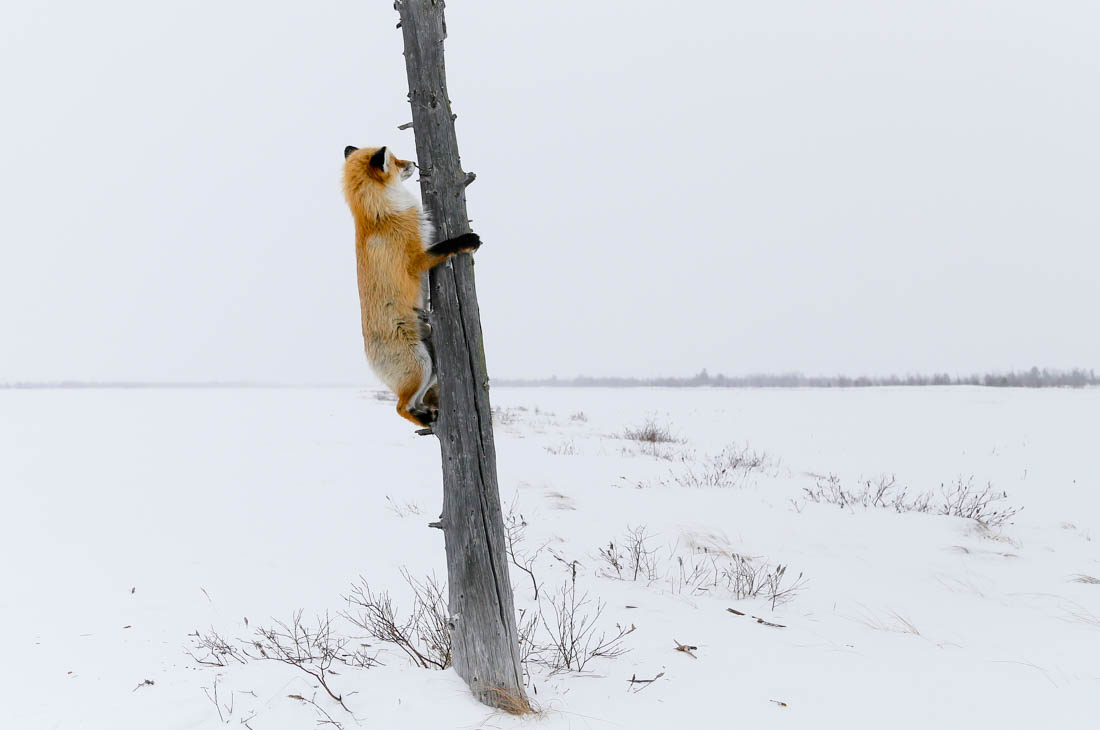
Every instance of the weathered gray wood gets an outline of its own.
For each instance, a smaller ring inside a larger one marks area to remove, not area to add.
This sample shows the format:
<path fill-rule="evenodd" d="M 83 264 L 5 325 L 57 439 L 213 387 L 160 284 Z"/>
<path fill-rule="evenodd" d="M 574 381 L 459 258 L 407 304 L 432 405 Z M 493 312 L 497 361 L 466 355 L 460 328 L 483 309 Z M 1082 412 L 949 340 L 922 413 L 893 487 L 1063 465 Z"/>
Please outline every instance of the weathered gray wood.
<path fill-rule="evenodd" d="M 452 621 L 453 665 L 481 702 L 515 712 L 526 708 L 512 594 L 498 488 L 486 365 L 471 255 L 461 255 L 430 272 L 431 320 L 440 391 L 440 417 L 434 428 L 441 444 L 444 490 L 442 519 L 448 566 L 449 609 Z M 452 238 L 469 231 L 465 195 L 468 175 L 462 171 L 446 83 L 443 42 L 446 35 L 443 0 L 397 0 L 395 7 L 400 14 L 422 196 L 437 229 L 437 241 Z M 487 241 L 484 255 L 491 255 L 496 242 Z"/>

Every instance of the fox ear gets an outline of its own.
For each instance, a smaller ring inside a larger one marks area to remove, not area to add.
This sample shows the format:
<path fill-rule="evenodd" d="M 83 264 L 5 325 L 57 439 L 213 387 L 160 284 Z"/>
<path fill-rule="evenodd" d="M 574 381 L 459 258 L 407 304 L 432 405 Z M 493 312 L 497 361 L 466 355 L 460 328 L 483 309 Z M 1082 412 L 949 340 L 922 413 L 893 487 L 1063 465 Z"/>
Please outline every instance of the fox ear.
<path fill-rule="evenodd" d="M 358 148 L 350 145 L 345 148 L 344 152 L 345 160 L 354 152 L 358 150 Z"/>
<path fill-rule="evenodd" d="M 387 155 L 387 149 L 384 145 L 374 153 L 370 159 L 370 165 L 384 172 L 386 171 Z"/>

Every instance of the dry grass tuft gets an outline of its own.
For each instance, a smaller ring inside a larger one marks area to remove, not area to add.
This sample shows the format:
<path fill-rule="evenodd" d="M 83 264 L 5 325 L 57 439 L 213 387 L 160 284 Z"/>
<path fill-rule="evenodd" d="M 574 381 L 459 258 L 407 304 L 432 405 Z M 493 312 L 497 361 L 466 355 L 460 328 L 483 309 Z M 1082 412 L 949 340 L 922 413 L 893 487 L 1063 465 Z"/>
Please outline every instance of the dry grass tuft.
<path fill-rule="evenodd" d="M 495 687 L 484 687 L 478 692 L 486 703 L 497 708 L 510 715 L 516 716 L 531 715 L 542 715 L 541 709 L 537 708 L 528 698 L 507 688 Z"/>
<path fill-rule="evenodd" d="M 623 438 L 649 444 L 682 443 L 682 440 L 673 435 L 669 426 L 658 424 L 655 419 L 649 418 L 642 425 L 625 429 L 622 435 Z"/>
<path fill-rule="evenodd" d="M 915 624 L 895 611 L 891 610 L 887 612 L 889 619 L 885 620 L 877 618 L 869 613 L 855 618 L 856 621 L 872 629 L 892 633 L 907 634 L 921 637 L 921 633 Z"/>
<path fill-rule="evenodd" d="M 1081 574 L 1076 574 L 1071 581 L 1075 582 L 1087 584 L 1100 585 L 1100 579 L 1089 575 Z"/>

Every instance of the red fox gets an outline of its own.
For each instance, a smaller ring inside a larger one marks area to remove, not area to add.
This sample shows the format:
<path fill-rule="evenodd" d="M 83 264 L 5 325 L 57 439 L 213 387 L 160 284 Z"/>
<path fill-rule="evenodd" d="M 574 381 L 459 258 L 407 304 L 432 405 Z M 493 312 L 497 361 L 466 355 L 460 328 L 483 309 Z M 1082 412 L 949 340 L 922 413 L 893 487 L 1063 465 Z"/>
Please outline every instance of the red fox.
<path fill-rule="evenodd" d="M 460 253 L 472 253 L 482 245 L 478 236 L 472 232 L 432 245 L 434 230 L 424 211 L 403 184 L 415 172 L 415 162 L 398 159 L 387 147 L 359 149 L 352 146 L 345 147 L 344 192 L 355 222 L 358 287 L 360 296 L 362 329 L 367 360 L 376 374 L 397 395 L 397 414 L 420 426 L 430 427 L 438 415 L 438 395 L 427 322 L 424 315 L 420 281 L 423 273 Z"/>

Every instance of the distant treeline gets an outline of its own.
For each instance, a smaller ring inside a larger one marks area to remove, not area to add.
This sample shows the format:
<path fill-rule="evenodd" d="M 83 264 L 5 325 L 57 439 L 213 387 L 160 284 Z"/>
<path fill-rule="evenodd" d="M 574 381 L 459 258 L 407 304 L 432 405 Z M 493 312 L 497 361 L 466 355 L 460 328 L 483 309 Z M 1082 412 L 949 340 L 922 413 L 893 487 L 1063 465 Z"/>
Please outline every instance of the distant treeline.
<path fill-rule="evenodd" d="M 894 386 L 936 386 L 969 385 L 996 387 L 1022 387 L 1026 388 L 1067 387 L 1076 388 L 1100 384 L 1100 380 L 1093 369 L 1051 370 L 1034 367 L 1029 370 L 1018 372 L 975 374 L 963 376 L 946 374 L 892 376 L 806 376 L 799 373 L 773 374 L 755 374 L 740 376 L 710 375 L 705 369 L 693 377 L 628 378 L 624 377 L 593 377 L 526 379 L 493 379 L 494 385 L 552 387 L 726 387 L 733 388 L 756 387 L 792 388 L 799 387 L 822 388 Z"/>

